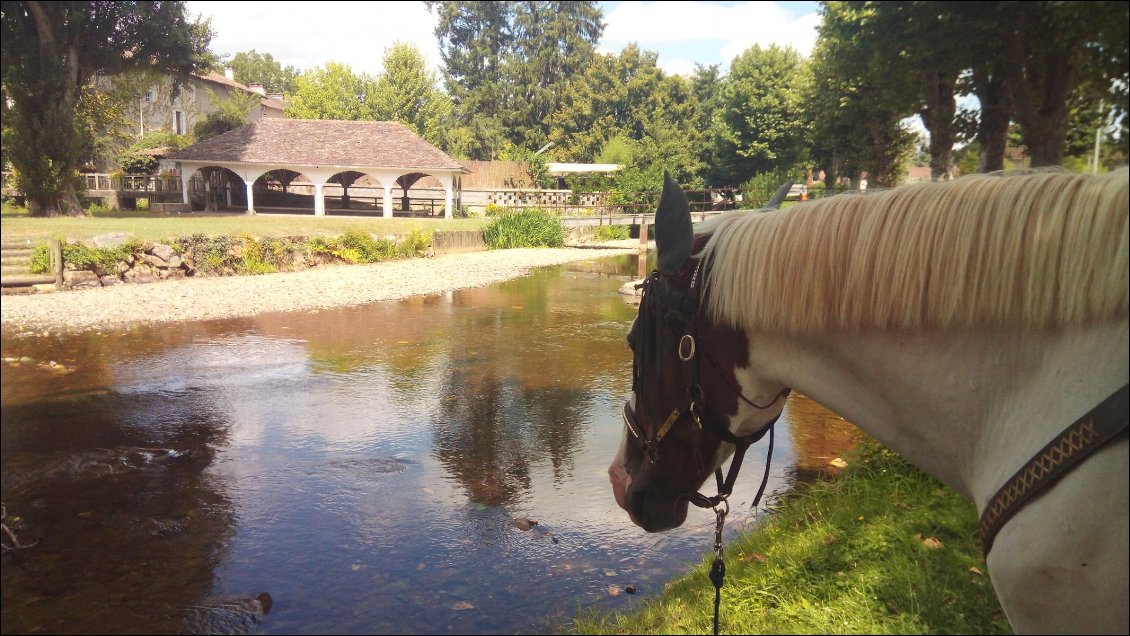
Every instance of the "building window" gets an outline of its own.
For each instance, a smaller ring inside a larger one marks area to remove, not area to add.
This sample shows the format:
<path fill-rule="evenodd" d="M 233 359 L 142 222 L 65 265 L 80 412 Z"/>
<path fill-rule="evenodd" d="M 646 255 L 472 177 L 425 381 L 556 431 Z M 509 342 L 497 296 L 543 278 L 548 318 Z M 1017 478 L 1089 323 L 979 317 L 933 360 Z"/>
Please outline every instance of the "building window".
<path fill-rule="evenodd" d="M 185 121 L 185 113 L 181 110 L 175 110 L 173 114 L 173 126 L 175 134 L 185 134 L 186 130 Z"/>
<path fill-rule="evenodd" d="M 144 101 L 147 103 L 151 103 L 153 99 L 153 91 L 151 90 L 147 90 L 144 96 Z"/>

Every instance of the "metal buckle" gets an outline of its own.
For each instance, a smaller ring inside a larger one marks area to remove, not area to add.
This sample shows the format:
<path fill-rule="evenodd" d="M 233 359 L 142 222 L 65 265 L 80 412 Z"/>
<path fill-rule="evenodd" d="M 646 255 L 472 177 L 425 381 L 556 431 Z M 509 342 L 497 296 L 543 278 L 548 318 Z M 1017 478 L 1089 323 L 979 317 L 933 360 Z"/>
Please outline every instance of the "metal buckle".
<path fill-rule="evenodd" d="M 694 337 L 690 334 L 684 334 L 680 340 L 677 348 L 677 352 L 680 359 L 685 362 L 688 362 L 694 358 L 696 350 L 696 345 Z M 688 351 L 684 356 L 684 350 L 688 350 Z"/>

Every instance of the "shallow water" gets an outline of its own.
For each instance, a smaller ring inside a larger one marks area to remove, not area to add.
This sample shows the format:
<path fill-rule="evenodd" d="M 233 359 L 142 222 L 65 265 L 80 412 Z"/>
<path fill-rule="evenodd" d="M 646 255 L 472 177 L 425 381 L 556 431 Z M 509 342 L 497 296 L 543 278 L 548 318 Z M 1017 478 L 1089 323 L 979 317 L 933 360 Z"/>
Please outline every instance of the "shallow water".
<path fill-rule="evenodd" d="M 630 388 L 631 357 L 624 338 L 635 312 L 616 292 L 639 271 L 636 257 L 615 257 L 538 270 L 531 276 L 490 287 L 339 310 L 159 327 L 67 337 L 4 333 L 2 348 L 2 493 L 8 527 L 33 548 L 4 554 L 2 581 L 3 633 L 493 633 L 550 631 L 581 608 L 626 609 L 659 592 L 666 581 L 700 561 L 712 546 L 713 515 L 693 508 L 684 528 L 657 535 L 644 533 L 614 504 L 606 472 L 623 430 L 619 409 Z M 798 397 L 781 418 L 768 491 L 779 492 L 819 471 L 851 442 L 850 426 Z M 750 450 L 736 491 L 728 535 L 756 520 L 748 505 L 764 466 L 764 442 Z M 636 595 L 608 593 L 612 585 L 637 587 Z M 270 594 L 269 613 L 257 595 Z"/>

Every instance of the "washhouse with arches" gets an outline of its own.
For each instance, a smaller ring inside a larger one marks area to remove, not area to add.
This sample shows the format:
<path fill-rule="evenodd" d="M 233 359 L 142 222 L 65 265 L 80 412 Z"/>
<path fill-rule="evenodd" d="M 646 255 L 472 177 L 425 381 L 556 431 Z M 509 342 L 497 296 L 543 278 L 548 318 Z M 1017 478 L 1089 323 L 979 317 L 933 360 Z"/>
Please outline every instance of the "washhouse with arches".
<path fill-rule="evenodd" d="M 308 213 L 311 198 L 314 215 L 373 213 L 390 219 L 397 212 L 405 214 L 428 213 L 436 209 L 441 199 L 444 218 L 451 218 L 460 201 L 461 177 L 470 170 L 399 122 L 277 119 L 262 119 L 167 155 L 162 162 L 164 168 L 179 170 L 184 204 L 191 204 L 192 191 L 202 192 L 206 209 L 227 209 L 245 207 L 247 213 L 255 214 L 257 205 L 269 211 Z M 409 190 L 418 185 L 429 194 L 413 199 Z"/>

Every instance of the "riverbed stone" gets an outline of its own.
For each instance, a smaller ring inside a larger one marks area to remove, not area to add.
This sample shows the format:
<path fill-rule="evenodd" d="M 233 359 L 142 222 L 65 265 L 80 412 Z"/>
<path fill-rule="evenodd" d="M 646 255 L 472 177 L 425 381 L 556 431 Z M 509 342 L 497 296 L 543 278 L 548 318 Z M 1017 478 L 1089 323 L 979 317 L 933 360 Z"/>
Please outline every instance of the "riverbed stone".
<path fill-rule="evenodd" d="M 107 287 L 117 285 L 123 282 L 118 276 L 114 275 L 108 275 L 99 277 L 100 282 L 103 287 Z"/>
<path fill-rule="evenodd" d="M 149 251 L 149 253 L 156 256 L 166 263 L 177 253 L 174 248 L 166 244 L 156 243 Z"/>
<path fill-rule="evenodd" d="M 167 261 L 155 255 L 149 254 L 141 254 L 141 260 L 153 268 L 161 268 L 168 267 Z"/>
<path fill-rule="evenodd" d="M 112 232 L 94 236 L 91 240 L 95 247 L 101 248 L 116 247 L 125 244 L 129 239 L 133 237 L 133 233 L 123 232 Z"/>
<path fill-rule="evenodd" d="M 97 287 L 101 287 L 101 282 L 99 276 L 94 272 L 87 270 L 68 270 L 64 272 L 64 284 L 73 289 L 77 289 Z"/>

